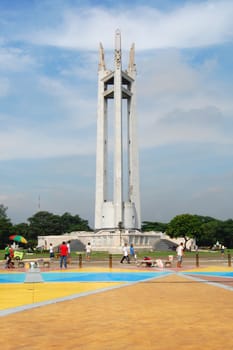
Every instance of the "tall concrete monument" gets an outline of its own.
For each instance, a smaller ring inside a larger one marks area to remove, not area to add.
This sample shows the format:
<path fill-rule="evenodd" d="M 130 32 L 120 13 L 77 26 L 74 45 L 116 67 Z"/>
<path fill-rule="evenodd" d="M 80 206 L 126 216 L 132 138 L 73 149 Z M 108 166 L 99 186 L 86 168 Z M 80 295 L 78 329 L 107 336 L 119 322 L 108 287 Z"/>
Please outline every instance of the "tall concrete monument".
<path fill-rule="evenodd" d="M 128 69 L 122 72 L 121 41 L 121 34 L 118 29 L 115 34 L 114 71 L 106 69 L 103 45 L 100 43 L 99 54 L 98 87 L 97 139 L 96 170 L 96 187 L 95 210 L 95 231 L 116 231 L 120 229 L 131 231 L 139 231 L 141 227 L 139 181 L 138 153 L 137 140 L 135 106 L 135 95 L 136 89 L 135 85 L 136 71 L 136 67 L 134 58 L 135 54 L 134 43 L 130 49 Z"/>

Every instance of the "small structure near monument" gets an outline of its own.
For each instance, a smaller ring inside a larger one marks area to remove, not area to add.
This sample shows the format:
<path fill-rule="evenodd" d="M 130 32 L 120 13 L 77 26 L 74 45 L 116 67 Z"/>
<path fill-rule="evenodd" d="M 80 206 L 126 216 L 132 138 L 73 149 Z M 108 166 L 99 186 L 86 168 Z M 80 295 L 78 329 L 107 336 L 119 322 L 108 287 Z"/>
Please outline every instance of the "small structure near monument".
<path fill-rule="evenodd" d="M 39 283 L 44 282 L 43 278 L 42 278 L 40 269 L 36 261 L 31 261 L 33 262 L 29 262 L 29 268 L 26 273 L 26 277 L 24 283 Z"/>

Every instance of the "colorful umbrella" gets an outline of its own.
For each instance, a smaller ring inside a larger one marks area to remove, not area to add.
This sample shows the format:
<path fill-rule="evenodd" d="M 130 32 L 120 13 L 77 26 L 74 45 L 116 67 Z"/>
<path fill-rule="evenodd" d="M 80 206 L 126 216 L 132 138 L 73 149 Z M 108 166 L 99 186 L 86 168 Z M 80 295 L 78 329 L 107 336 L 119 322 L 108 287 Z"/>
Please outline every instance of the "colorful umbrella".
<path fill-rule="evenodd" d="M 26 244 L 27 242 L 27 241 L 23 236 L 19 235 L 11 235 L 9 238 L 9 239 L 17 242 Z"/>

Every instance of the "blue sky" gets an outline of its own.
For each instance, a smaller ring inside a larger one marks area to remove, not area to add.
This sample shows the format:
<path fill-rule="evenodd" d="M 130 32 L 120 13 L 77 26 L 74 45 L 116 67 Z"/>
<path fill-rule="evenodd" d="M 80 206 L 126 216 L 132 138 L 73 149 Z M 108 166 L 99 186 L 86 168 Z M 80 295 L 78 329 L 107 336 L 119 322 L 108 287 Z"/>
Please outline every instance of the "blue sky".
<path fill-rule="evenodd" d="M 8 207 L 8 215 L 14 223 L 24 222 L 39 210 L 45 210 L 57 214 L 68 212 L 81 215 L 93 227 L 95 193 L 95 167 L 98 53 L 99 41 L 104 46 L 108 70 L 113 68 L 114 35 L 117 28 L 121 30 L 123 56 L 123 69 L 127 69 L 129 48 L 135 42 L 137 71 L 137 108 L 142 220 L 169 222 L 176 214 L 187 213 L 212 216 L 221 219 L 233 218 L 233 95 L 233 4 L 232 0 L 186 1 L 179 0 L 139 1 L 18 0 L 0 0 L 0 203 Z"/>

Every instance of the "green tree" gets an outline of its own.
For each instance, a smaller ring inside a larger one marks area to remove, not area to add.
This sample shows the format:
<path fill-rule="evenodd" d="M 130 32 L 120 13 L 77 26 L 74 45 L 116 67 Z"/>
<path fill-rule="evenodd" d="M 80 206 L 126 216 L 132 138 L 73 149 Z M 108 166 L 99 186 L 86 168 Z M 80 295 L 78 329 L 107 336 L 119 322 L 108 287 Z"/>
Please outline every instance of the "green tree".
<path fill-rule="evenodd" d="M 198 246 L 212 246 L 216 243 L 220 226 L 220 221 L 214 219 L 210 220 L 212 221 L 204 222 L 201 227 L 201 231 L 197 236 L 197 242 Z"/>
<path fill-rule="evenodd" d="M 13 226 L 14 235 L 15 234 L 16 234 L 24 236 L 26 238 L 28 238 L 29 230 L 29 225 L 26 223 L 20 223 Z"/>
<path fill-rule="evenodd" d="M 7 218 L 7 213 L 6 213 L 8 209 L 8 207 L 6 207 L 2 204 L 0 204 L 0 219 L 4 219 Z"/>
<path fill-rule="evenodd" d="M 74 215 L 74 216 L 67 212 L 60 217 L 62 230 L 65 234 L 66 231 L 67 233 L 75 231 L 89 231 L 91 230 L 88 224 L 88 222 L 87 220 L 83 220 L 79 215 Z"/>
<path fill-rule="evenodd" d="M 187 241 L 192 238 L 196 238 L 199 233 L 200 235 L 201 227 L 201 222 L 198 216 L 197 215 L 185 214 L 175 216 L 168 225 L 166 233 L 172 238 L 177 238 L 181 237 L 184 239 L 185 243 L 184 247 L 186 247 Z"/>
<path fill-rule="evenodd" d="M 229 220 L 223 221 L 221 222 L 217 233 L 217 239 L 218 239 L 220 243 L 229 248 L 232 248 L 233 246 L 233 220 L 231 219 L 227 219 Z"/>
<path fill-rule="evenodd" d="M 202 224 L 202 228 L 201 233 L 198 237 L 198 245 L 203 246 L 212 246 L 218 241 L 220 244 L 230 248 L 233 246 L 233 220 L 231 219 L 224 221 L 219 220 L 212 218 L 211 220 Z"/>
<path fill-rule="evenodd" d="M 162 232 L 166 232 L 166 231 L 168 224 L 166 223 L 155 222 L 143 221 L 142 226 L 142 231 L 144 232 L 153 231 Z"/>
<path fill-rule="evenodd" d="M 50 213 L 46 211 L 40 211 L 28 219 L 29 222 L 28 239 L 33 240 L 37 239 L 38 236 L 55 235 L 60 235 L 64 233 L 68 233 L 74 231 L 86 231 L 90 230 L 88 223 L 88 221 L 81 219 L 79 215 L 72 216 L 70 213 L 65 213 L 61 216 Z"/>
<path fill-rule="evenodd" d="M 28 217 L 29 225 L 29 238 L 32 239 L 37 239 L 37 236 L 50 235 L 57 235 L 62 233 L 60 221 L 60 217 L 57 215 L 55 215 L 46 211 L 39 211 L 33 216 L 29 218 Z"/>
<path fill-rule="evenodd" d="M 13 233 L 13 234 L 20 235 L 27 239 L 27 241 L 30 237 L 29 232 L 29 225 L 26 223 L 21 223 L 14 225 L 12 229 Z"/>
<path fill-rule="evenodd" d="M 6 207 L 2 204 L 0 204 L 0 247 L 3 248 L 8 242 L 9 244 L 9 235 L 13 234 L 12 233 L 12 228 L 13 226 L 10 219 L 8 218 L 7 213 L 8 208 Z"/>

